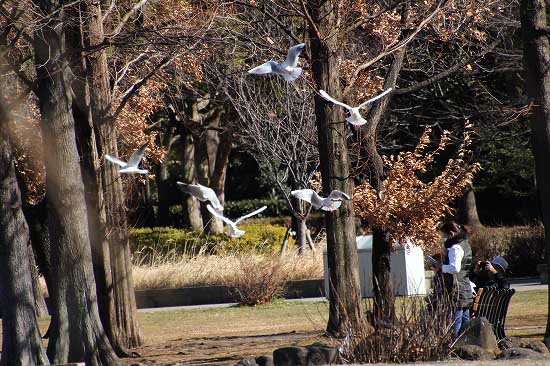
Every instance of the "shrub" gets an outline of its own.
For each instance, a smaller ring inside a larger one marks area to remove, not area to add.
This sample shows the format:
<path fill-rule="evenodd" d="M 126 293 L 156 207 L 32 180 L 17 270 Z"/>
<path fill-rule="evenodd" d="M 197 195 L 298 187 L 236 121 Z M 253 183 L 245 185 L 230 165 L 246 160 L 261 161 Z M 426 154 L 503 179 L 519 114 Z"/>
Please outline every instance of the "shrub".
<path fill-rule="evenodd" d="M 271 256 L 241 256 L 238 258 L 239 262 L 238 272 L 235 278 L 227 284 L 234 285 L 239 305 L 254 306 L 271 302 L 273 298 L 284 295 L 284 286 L 290 275 L 290 273 L 284 270 L 284 266 L 283 261 L 280 256 L 273 255 Z"/>
<path fill-rule="evenodd" d="M 393 325 L 382 321 L 378 323 L 374 320 L 372 300 L 363 301 L 363 313 L 367 313 L 369 322 L 363 322 L 358 329 L 350 329 L 351 335 L 345 338 L 340 347 L 342 361 L 353 363 L 402 363 L 424 361 L 435 361 L 449 358 L 453 339 L 452 332 L 452 307 L 450 302 L 441 300 L 434 304 L 430 304 L 422 297 L 410 297 L 401 299 L 400 306 L 396 306 L 396 319 Z"/>
<path fill-rule="evenodd" d="M 474 258 L 474 263 L 480 260 L 485 260 L 490 259 L 497 255 L 501 255 L 505 257 L 509 263 L 509 271 L 511 276 L 521 276 L 536 275 L 536 264 L 543 262 L 544 254 L 544 230 L 542 225 L 527 226 L 499 227 L 495 228 L 485 227 L 477 229 L 473 232 L 470 238 L 470 243 L 472 247 Z"/>
<path fill-rule="evenodd" d="M 182 255 L 194 256 L 200 253 L 215 254 L 221 254 L 229 252 L 256 253 L 270 253 L 278 250 L 286 232 L 286 227 L 266 224 L 256 224 L 252 223 L 239 226 L 247 233 L 239 238 L 231 238 L 224 234 L 207 234 L 202 231 L 195 231 L 186 229 L 166 228 L 147 228 L 131 229 L 130 234 L 131 249 L 134 256 L 134 263 L 158 263 L 161 258 L 165 263 L 171 259 L 179 259 Z"/>

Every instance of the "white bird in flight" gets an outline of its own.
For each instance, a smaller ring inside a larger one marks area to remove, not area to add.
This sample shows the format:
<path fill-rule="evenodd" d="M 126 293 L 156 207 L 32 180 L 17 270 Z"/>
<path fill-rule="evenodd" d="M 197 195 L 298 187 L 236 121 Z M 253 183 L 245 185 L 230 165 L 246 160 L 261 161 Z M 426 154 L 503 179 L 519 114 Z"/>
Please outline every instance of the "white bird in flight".
<path fill-rule="evenodd" d="M 242 221 L 248 218 L 258 214 L 268 208 L 264 206 L 252 212 L 240 217 L 234 221 L 231 220 L 222 215 L 214 209 L 211 205 L 207 205 L 208 211 L 214 216 L 220 219 L 227 224 L 228 228 L 227 235 L 231 237 L 237 238 L 242 236 L 245 232 L 244 230 L 238 229 L 237 224 Z"/>
<path fill-rule="evenodd" d="M 342 200 L 351 200 L 350 196 L 343 192 L 338 190 L 333 190 L 328 197 L 324 198 L 318 195 L 317 192 L 312 189 L 304 189 L 298 190 L 291 191 L 291 195 L 301 200 L 303 200 L 311 204 L 313 208 L 322 210 L 327 211 L 332 211 L 336 210 L 340 207 Z"/>
<path fill-rule="evenodd" d="M 204 202 L 209 201 L 212 205 L 214 209 L 220 212 L 224 209 L 219 200 L 214 190 L 208 187 L 198 184 L 192 185 L 194 184 L 187 184 L 179 181 L 175 182 L 181 187 L 183 191 L 190 194 L 196 198 L 200 201 Z"/>
<path fill-rule="evenodd" d="M 299 67 L 297 67 L 299 54 L 305 48 L 305 44 L 303 43 L 294 46 L 289 49 L 286 60 L 282 63 L 280 63 L 273 61 L 269 61 L 248 71 L 249 74 L 254 74 L 258 75 L 267 74 L 273 74 L 280 75 L 287 81 L 294 81 L 299 78 L 302 73 L 302 69 Z"/>
<path fill-rule="evenodd" d="M 365 124 L 368 122 L 360 115 L 360 109 L 373 102 L 381 98 L 390 92 L 392 89 L 391 87 L 375 97 L 364 102 L 357 107 L 352 107 L 344 103 L 338 101 L 333 98 L 327 94 L 324 90 L 320 90 L 319 93 L 324 99 L 337 105 L 347 109 L 350 114 L 346 121 L 355 126 L 360 126 Z"/>
<path fill-rule="evenodd" d="M 149 142 L 146 142 L 137 150 L 132 154 L 127 163 L 118 159 L 118 158 L 112 156 L 108 154 L 105 154 L 105 159 L 111 162 L 120 166 L 119 173 L 130 173 L 147 174 L 149 170 L 145 169 L 139 169 L 139 165 L 142 158 L 145 152 L 145 150 Z"/>

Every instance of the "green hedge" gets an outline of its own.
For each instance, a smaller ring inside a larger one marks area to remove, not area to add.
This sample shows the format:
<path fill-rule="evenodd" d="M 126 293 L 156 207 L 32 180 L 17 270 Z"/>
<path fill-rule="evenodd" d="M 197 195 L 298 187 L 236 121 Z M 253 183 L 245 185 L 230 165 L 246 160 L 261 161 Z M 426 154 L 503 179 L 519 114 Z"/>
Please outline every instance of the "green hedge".
<path fill-rule="evenodd" d="M 486 227 L 475 229 L 470 238 L 470 241 L 474 255 L 474 260 L 489 260 L 497 255 L 501 255 L 505 257 L 509 263 L 509 272 L 510 276 L 534 276 L 538 274 L 536 268 L 538 263 L 543 263 L 544 259 L 544 229 L 542 225 L 533 225 L 531 226 L 491 227 Z"/>
<path fill-rule="evenodd" d="M 246 231 L 245 235 L 239 238 L 231 238 L 224 234 L 207 234 L 202 231 L 164 227 L 152 228 L 142 228 L 130 230 L 130 246 L 136 262 L 157 262 L 165 259 L 196 255 L 199 253 L 222 254 L 238 252 L 243 253 L 269 253 L 279 250 L 286 231 L 286 227 L 266 224 L 243 224 L 238 227 Z M 292 240 L 288 243 L 292 245 Z"/>

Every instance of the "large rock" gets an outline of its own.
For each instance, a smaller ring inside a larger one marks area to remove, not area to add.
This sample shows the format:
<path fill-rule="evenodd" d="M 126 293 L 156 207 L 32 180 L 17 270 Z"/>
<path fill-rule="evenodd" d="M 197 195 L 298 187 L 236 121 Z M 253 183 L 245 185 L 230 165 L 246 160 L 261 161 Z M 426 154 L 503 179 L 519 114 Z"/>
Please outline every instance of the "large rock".
<path fill-rule="evenodd" d="M 534 350 L 526 348 L 510 348 L 503 351 L 497 358 L 503 360 L 514 360 L 521 359 L 540 360 L 544 360 L 548 359 L 548 356 Z"/>
<path fill-rule="evenodd" d="M 308 365 L 329 365 L 336 362 L 338 354 L 337 348 L 327 346 L 322 344 L 313 344 L 306 347 L 309 351 L 308 356 Z"/>
<path fill-rule="evenodd" d="M 471 321 L 469 326 L 460 337 L 455 347 L 458 347 L 466 345 L 476 345 L 495 355 L 498 353 L 499 349 L 495 334 L 494 334 L 491 323 L 484 317 L 476 318 Z"/>
<path fill-rule="evenodd" d="M 488 351 L 481 347 L 477 345 L 463 345 L 455 348 L 454 351 L 456 355 L 460 358 L 464 360 L 479 361 L 489 360 L 493 360 L 495 357 L 494 353 Z"/>
<path fill-rule="evenodd" d="M 279 348 L 273 352 L 273 362 L 274 366 L 302 366 L 325 365 L 329 365 L 335 362 L 338 354 L 335 348 L 319 344 L 315 344 L 303 347 L 294 346 Z"/>
<path fill-rule="evenodd" d="M 274 366 L 307 366 L 307 361 L 308 349 L 304 347 L 293 346 L 276 349 L 273 353 Z"/>
<path fill-rule="evenodd" d="M 256 357 L 255 361 L 258 366 L 274 366 L 274 362 L 273 357 L 272 355 L 264 355 Z"/>
<path fill-rule="evenodd" d="M 545 355 L 550 357 L 550 353 L 548 349 L 545 344 L 541 341 L 535 341 L 521 338 L 517 337 L 507 337 L 499 342 L 499 346 L 503 349 L 518 348 L 527 348 Z"/>
<path fill-rule="evenodd" d="M 545 342 L 539 341 L 530 341 L 524 345 L 524 347 L 533 350 L 542 354 L 550 358 L 550 354 L 549 350 L 544 343 Z"/>

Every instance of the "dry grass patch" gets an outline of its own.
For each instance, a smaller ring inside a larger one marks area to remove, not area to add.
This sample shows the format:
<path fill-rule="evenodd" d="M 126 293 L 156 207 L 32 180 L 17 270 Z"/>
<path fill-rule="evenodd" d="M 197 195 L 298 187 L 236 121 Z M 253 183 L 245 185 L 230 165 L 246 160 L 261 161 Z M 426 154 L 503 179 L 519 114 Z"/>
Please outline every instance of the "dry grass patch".
<path fill-rule="evenodd" d="M 211 255 L 203 254 L 191 257 L 170 258 L 171 262 L 160 260 L 151 264 L 134 265 L 133 274 L 135 290 L 166 288 L 178 288 L 191 286 L 212 285 L 237 285 L 243 277 L 243 272 L 250 273 L 252 268 L 255 274 L 269 274 L 273 267 L 277 267 L 280 272 L 285 274 L 285 280 L 297 280 L 319 278 L 323 278 L 323 267 L 322 250 L 317 250 L 316 253 L 309 253 L 301 255 L 294 251 L 290 251 L 281 256 L 268 254 L 240 254 L 236 253 L 223 255 Z"/>

